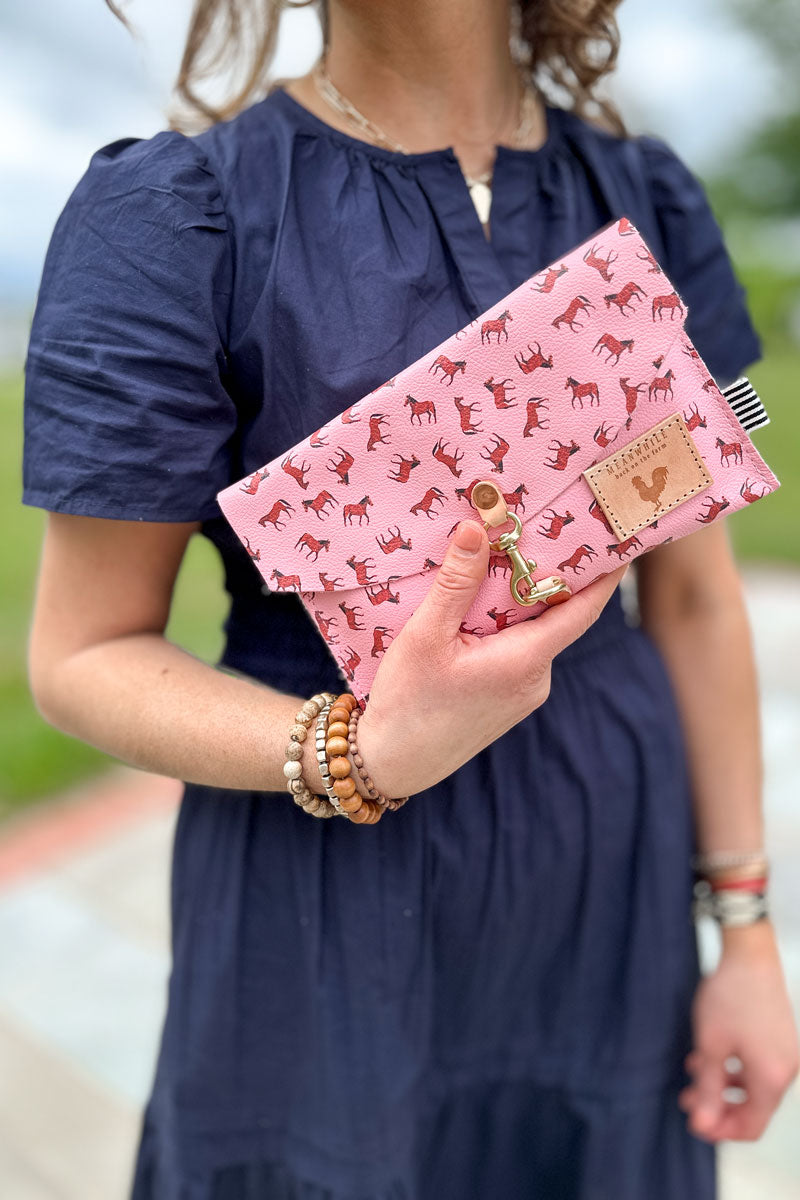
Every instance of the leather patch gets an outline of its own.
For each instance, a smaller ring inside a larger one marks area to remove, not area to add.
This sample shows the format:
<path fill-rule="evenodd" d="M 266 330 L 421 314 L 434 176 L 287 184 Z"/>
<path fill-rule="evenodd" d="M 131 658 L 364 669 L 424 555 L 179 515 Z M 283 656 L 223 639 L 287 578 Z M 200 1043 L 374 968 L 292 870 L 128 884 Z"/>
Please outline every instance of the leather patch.
<path fill-rule="evenodd" d="M 688 430 L 681 414 L 675 413 L 609 456 L 582 472 L 597 501 L 620 540 L 624 540 L 711 485 L 713 480 L 701 455 Z"/>

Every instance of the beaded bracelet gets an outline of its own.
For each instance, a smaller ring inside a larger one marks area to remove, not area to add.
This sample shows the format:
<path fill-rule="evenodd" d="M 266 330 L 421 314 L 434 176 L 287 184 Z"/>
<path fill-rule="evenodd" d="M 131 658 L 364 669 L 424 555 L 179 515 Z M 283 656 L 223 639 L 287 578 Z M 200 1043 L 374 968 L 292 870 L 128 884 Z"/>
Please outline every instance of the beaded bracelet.
<path fill-rule="evenodd" d="M 324 692 L 316 694 L 304 703 L 295 717 L 295 723 L 290 730 L 290 740 L 286 750 L 287 758 L 283 770 L 287 780 L 287 788 L 293 795 L 294 803 L 315 817 L 323 818 L 337 815 L 337 810 L 327 798 L 311 791 L 303 775 L 302 766 L 303 744 L 307 737 L 310 724 L 323 708 L 328 708 L 335 698 L 332 693 Z"/>
<path fill-rule="evenodd" d="M 349 811 L 360 807 L 361 801 L 360 795 L 353 801 L 354 783 L 351 792 L 341 786 L 344 781 L 334 779 L 330 772 L 326 750 L 326 743 L 328 739 L 327 727 L 329 715 L 332 705 L 328 703 L 316 719 L 316 752 L 321 778 L 330 802 L 337 813 L 342 816 L 348 817 Z"/>
<path fill-rule="evenodd" d="M 284 769 L 288 789 L 297 805 L 316 817 L 344 816 L 356 823 L 375 824 L 386 809 L 396 810 L 410 798 L 391 799 L 378 792 L 365 768 L 356 743 L 356 727 L 362 711 L 352 693 L 345 692 L 337 695 L 322 691 L 307 700 L 295 716 L 295 724 L 290 730 Z M 303 746 L 311 723 L 316 717 L 315 746 L 320 773 L 327 798 L 311 791 L 302 773 Z M 364 798 L 357 790 L 348 751 L 369 795 L 369 799 Z"/>
<path fill-rule="evenodd" d="M 372 780 L 365 769 L 362 758 L 358 751 L 356 739 L 356 728 L 363 711 L 357 704 L 352 707 L 348 727 L 348 747 L 352 754 L 354 763 L 361 779 L 370 797 L 376 801 L 382 809 L 397 810 L 410 798 L 408 796 L 392 799 L 388 798 L 376 789 Z"/>
<path fill-rule="evenodd" d="M 358 705 L 354 695 L 344 692 L 337 697 L 327 714 L 323 742 L 318 741 L 318 753 L 325 758 L 325 769 L 331 784 L 326 783 L 326 789 L 333 802 L 338 801 L 348 818 L 355 823 L 374 824 L 380 819 L 383 809 L 372 800 L 363 798 L 357 790 L 352 774 L 352 766 L 347 756 L 348 746 L 347 733 L 352 712 Z"/>
<path fill-rule="evenodd" d="M 731 879 L 722 879 L 712 878 L 707 881 L 712 892 L 721 891 L 747 891 L 764 894 L 767 892 L 768 879 L 766 875 L 760 874 L 751 878 Z"/>
<path fill-rule="evenodd" d="M 326 727 L 330 712 L 319 715 L 317 726 L 317 753 L 320 771 L 326 791 L 332 803 L 342 815 L 356 823 L 375 823 L 380 814 L 370 802 L 364 800 L 355 787 L 354 781 L 343 774 L 335 778 L 330 772 L 330 762 L 325 748 L 329 739 Z M 348 784 L 352 786 L 352 791 L 346 794 Z"/>
<path fill-rule="evenodd" d="M 355 730 L 362 711 L 352 693 L 343 692 L 337 697 L 327 714 L 323 742 L 318 721 L 318 754 L 324 782 L 332 803 L 340 805 L 350 820 L 356 823 L 374 824 L 378 821 L 386 809 L 400 807 L 408 797 L 398 800 L 391 800 L 379 793 L 363 767 L 363 760 L 359 754 L 355 737 Z M 357 790 L 352 774 L 353 769 L 347 750 L 353 753 L 353 761 L 370 797 L 365 799 Z"/>
<path fill-rule="evenodd" d="M 742 926 L 770 917 L 766 893 L 725 887 L 713 889 L 707 880 L 699 880 L 694 889 L 693 917 L 712 916 L 722 927 Z"/>
<path fill-rule="evenodd" d="M 768 861 L 764 849 L 748 851 L 710 851 L 693 855 L 691 860 L 691 864 L 695 871 L 700 872 L 721 870 L 731 867 L 745 866 L 751 864 L 764 864 Z"/>

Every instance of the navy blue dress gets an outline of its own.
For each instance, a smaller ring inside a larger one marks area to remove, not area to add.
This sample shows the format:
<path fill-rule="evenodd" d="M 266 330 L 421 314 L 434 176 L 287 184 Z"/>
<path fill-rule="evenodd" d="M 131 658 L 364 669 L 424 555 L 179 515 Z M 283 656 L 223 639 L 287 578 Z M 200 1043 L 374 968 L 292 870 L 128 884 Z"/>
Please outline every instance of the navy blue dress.
<path fill-rule="evenodd" d="M 689 1010 L 699 971 L 691 913 L 692 812 L 684 742 L 671 683 L 656 647 L 623 606 L 618 591 L 589 632 L 555 658 L 548 702 L 447 778 L 371 828 L 310 818 L 286 794 L 186 785 L 175 830 L 171 887 L 173 963 L 160 1051 L 132 1177 L 132 1200 L 708 1200 L 715 1195 L 715 1148 L 689 1134 L 676 1101 L 690 1039 Z M 530 276 L 619 215 L 630 215 L 689 305 L 688 331 L 718 381 L 728 382 L 760 355 L 760 344 L 703 187 L 666 143 L 650 135 L 621 140 L 556 107 L 547 108 L 549 137 L 539 150 L 498 148 L 489 244 L 485 238 L 451 148 L 404 156 L 337 132 L 279 87 L 239 116 L 192 138 L 174 131 L 116 141 L 96 151 L 56 224 L 44 267 L 26 363 L 23 502 L 59 512 L 151 521 L 196 521 L 221 552 L 231 599 L 221 669 L 233 669 L 299 696 L 341 688 L 341 675 L 295 594 L 262 594 L 260 577 L 219 513 L 215 493 L 279 454 L 475 317 Z"/>

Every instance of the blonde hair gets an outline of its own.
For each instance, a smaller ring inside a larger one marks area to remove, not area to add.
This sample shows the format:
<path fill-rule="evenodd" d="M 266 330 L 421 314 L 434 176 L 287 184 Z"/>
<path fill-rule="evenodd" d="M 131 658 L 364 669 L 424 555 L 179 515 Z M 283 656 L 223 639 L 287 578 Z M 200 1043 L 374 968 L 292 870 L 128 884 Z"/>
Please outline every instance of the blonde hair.
<path fill-rule="evenodd" d="M 328 9 L 326 0 L 195 0 L 174 91 L 178 103 L 168 115 L 169 127 L 189 133 L 230 118 L 265 95 L 273 83 L 267 74 L 275 52 L 280 16 L 284 8 L 318 7 L 324 45 L 328 43 Z M 629 136 L 622 118 L 611 100 L 594 94 L 598 82 L 615 69 L 620 41 L 615 12 L 621 0 L 518 0 L 518 35 L 532 78 L 545 94 L 553 87 L 565 94 L 574 113 L 621 136 Z M 219 103 L 212 103 L 202 96 L 198 86 L 206 79 L 226 76 L 238 80 Z M 107 7 L 130 29 L 130 23 L 113 0 L 106 0 Z"/>

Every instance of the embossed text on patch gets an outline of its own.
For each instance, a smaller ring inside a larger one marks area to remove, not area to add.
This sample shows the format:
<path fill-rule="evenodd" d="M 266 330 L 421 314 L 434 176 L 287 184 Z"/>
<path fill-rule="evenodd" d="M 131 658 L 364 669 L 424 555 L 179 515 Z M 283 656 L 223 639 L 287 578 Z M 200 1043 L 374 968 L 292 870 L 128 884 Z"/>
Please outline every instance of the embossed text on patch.
<path fill-rule="evenodd" d="M 680 414 L 675 413 L 582 473 L 617 536 L 623 540 L 711 485 L 713 479 Z"/>

